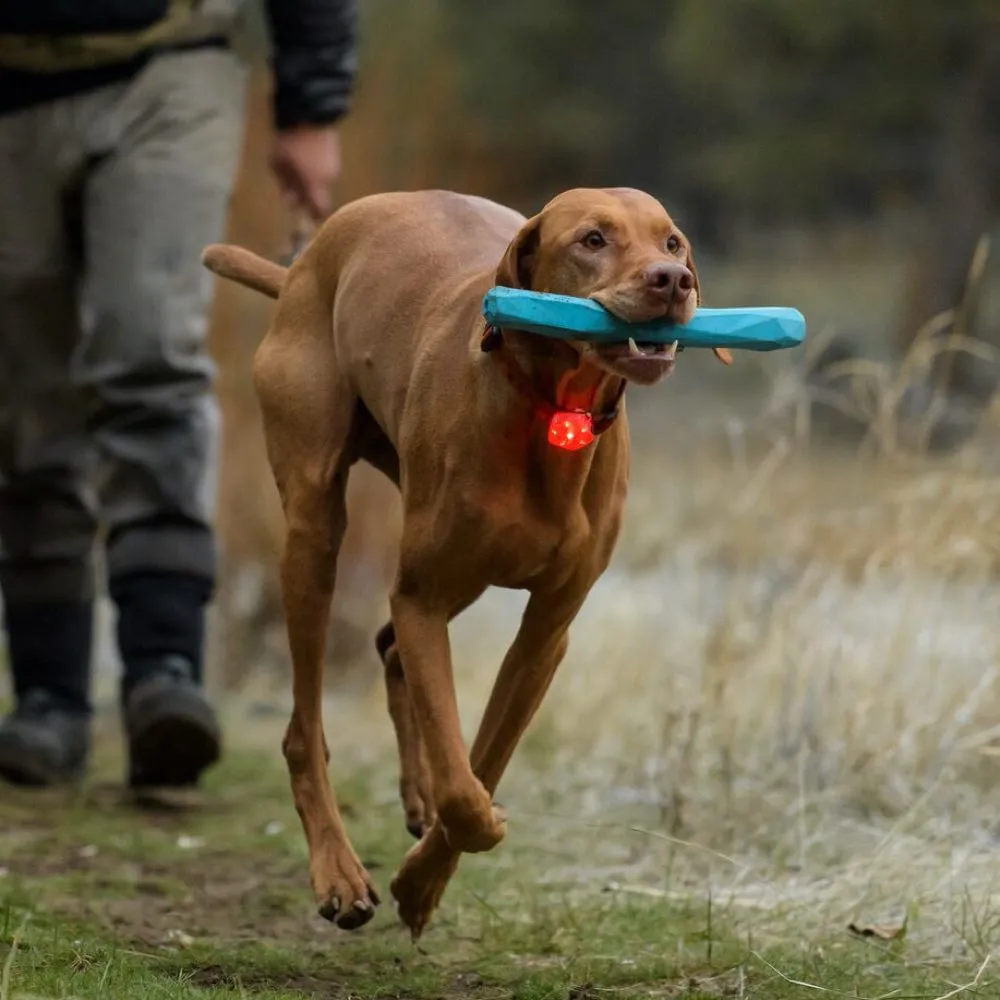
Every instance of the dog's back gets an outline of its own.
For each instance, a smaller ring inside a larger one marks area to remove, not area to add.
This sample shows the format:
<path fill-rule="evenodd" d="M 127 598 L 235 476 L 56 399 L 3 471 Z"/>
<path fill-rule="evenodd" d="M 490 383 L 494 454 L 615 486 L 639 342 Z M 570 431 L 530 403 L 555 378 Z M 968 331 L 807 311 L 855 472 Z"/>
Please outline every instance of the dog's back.
<path fill-rule="evenodd" d="M 303 266 L 314 266 L 333 290 L 333 336 L 338 362 L 382 427 L 395 441 L 407 390 L 413 385 L 412 373 L 423 367 L 420 355 L 433 355 L 434 378 L 439 389 L 446 387 L 467 362 L 466 346 L 476 324 L 481 296 L 491 284 L 503 253 L 525 219 L 519 213 L 483 198 L 442 191 L 377 194 L 349 203 L 333 215 L 303 257 Z"/>
<path fill-rule="evenodd" d="M 442 191 L 424 191 L 372 195 L 349 203 L 332 215 L 307 252 L 321 256 L 324 271 L 335 269 L 337 297 L 345 298 L 359 293 L 369 297 L 376 281 L 379 299 L 390 309 L 397 309 L 399 301 L 424 301 L 474 274 L 496 269 L 505 249 L 525 219 L 519 213 L 483 198 Z"/>
<path fill-rule="evenodd" d="M 459 271 L 470 272 L 497 263 L 504 250 L 525 220 L 520 213 L 482 197 L 440 190 L 380 193 L 360 198 L 345 205 L 332 215 L 319 238 L 336 245 L 338 250 L 349 256 L 359 255 L 367 264 L 373 256 L 390 256 L 396 261 L 409 257 L 417 268 L 445 267 L 452 273 Z"/>

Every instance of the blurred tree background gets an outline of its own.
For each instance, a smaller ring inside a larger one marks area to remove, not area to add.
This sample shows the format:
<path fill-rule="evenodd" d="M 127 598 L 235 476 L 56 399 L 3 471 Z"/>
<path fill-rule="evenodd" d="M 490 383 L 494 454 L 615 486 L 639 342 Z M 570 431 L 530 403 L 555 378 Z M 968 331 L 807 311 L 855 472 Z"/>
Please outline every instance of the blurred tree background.
<path fill-rule="evenodd" d="M 503 164 L 500 195 L 518 204 L 573 184 L 629 183 L 658 193 L 675 206 L 700 247 L 735 253 L 745 238 L 765 229 L 828 227 L 852 219 L 869 222 L 911 211 L 915 276 L 897 331 L 903 339 L 931 315 L 957 304 L 978 239 L 995 225 L 1000 197 L 1000 5 L 994 0 L 840 0 L 828 4 L 786 0 L 667 0 L 656 5 L 633 0 L 506 0 L 444 0 L 438 6 L 444 49 L 455 55 L 462 107 L 492 144 L 489 158 Z"/>
<path fill-rule="evenodd" d="M 722 255 L 747 253 L 747 241 L 790 229 L 821 232 L 853 222 L 891 228 L 908 246 L 909 286 L 901 290 L 894 332 L 900 346 L 926 319 L 959 300 L 977 242 L 996 227 L 1000 189 L 1000 4 L 993 0 L 841 0 L 826 4 L 789 0 L 615 0 L 505 0 L 364 0 L 361 73 L 354 117 L 347 127 L 347 160 L 365 163 L 345 180 L 343 197 L 378 189 L 432 185 L 479 191 L 528 211 L 560 189 L 576 185 L 631 184 L 657 193 L 673 208 L 702 250 Z M 250 35 L 259 48 L 264 36 L 258 9 Z M 370 140 L 354 145 L 359 130 Z"/>
<path fill-rule="evenodd" d="M 362 44 L 356 100 L 342 133 L 346 169 L 337 193 L 339 201 L 380 190 L 443 187 L 484 194 L 531 213 L 557 190 L 580 185 L 634 185 L 659 195 L 694 240 L 710 304 L 791 303 L 804 309 L 813 332 L 830 323 L 848 336 L 849 350 L 897 359 L 927 320 L 964 302 L 961 329 L 1000 346 L 1000 269 L 984 253 L 1000 217 L 1000 2 L 996 0 L 813 0 L 504 0 L 362 0 Z M 226 463 L 220 517 L 230 565 L 243 568 L 230 577 L 229 610 L 247 620 L 274 621 L 273 552 L 281 532 L 250 387 L 249 359 L 266 321 L 266 306 L 245 290 L 220 285 L 213 333 L 227 423 Z M 390 578 L 395 525 L 392 490 L 366 470 L 357 476 L 340 591 L 366 597 L 336 623 L 333 657 L 365 657 L 375 619 L 370 594 Z M 272 256 L 285 249 L 288 223 L 266 169 L 268 114 L 263 23 L 257 1 L 250 8 L 242 44 L 257 67 L 250 92 L 246 156 L 232 211 L 231 238 Z M 995 364 L 956 356 L 943 370 L 953 394 L 982 401 L 996 386 Z M 978 246 L 981 274 L 975 298 L 966 286 Z"/>

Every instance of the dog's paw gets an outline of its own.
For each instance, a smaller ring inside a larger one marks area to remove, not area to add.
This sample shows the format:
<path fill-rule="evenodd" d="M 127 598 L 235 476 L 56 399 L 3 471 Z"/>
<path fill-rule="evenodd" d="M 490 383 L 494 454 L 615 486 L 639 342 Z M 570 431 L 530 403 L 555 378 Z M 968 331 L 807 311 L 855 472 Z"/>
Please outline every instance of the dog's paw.
<path fill-rule="evenodd" d="M 313 874 L 312 879 L 320 916 L 345 930 L 356 930 L 372 919 L 380 899 L 367 872 L 357 859 L 353 857 L 349 859 L 335 859 L 328 865 L 319 864 Z"/>
<path fill-rule="evenodd" d="M 439 825 L 435 825 L 427 833 L 422 840 L 408 852 L 399 871 L 390 886 L 400 920 L 409 930 L 414 941 L 420 937 L 438 906 L 449 881 L 457 868 L 460 855 L 450 848 Z"/>

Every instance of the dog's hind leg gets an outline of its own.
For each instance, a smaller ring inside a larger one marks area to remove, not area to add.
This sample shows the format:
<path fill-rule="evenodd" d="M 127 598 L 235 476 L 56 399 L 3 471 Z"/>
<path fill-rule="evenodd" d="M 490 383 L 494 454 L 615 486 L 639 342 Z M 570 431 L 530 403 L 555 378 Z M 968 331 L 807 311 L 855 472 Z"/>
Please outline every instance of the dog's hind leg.
<path fill-rule="evenodd" d="M 433 797 L 425 751 L 408 692 L 392 624 L 388 623 L 379 630 L 376 639 L 376 648 L 384 666 L 388 710 L 395 730 L 399 760 L 399 789 L 404 811 L 406 828 L 418 840 L 434 820 Z"/>
<path fill-rule="evenodd" d="M 378 897 L 346 834 L 327 772 L 328 756 L 321 713 L 324 649 L 339 550 L 346 527 L 345 493 L 349 469 L 356 455 L 353 434 L 356 402 L 345 377 L 339 372 L 330 334 L 331 311 L 311 272 L 303 267 L 291 273 L 271 328 L 257 352 L 254 365 L 255 384 L 262 411 L 268 454 L 285 512 L 286 536 L 280 576 L 293 671 L 293 709 L 283 745 L 296 807 L 308 845 L 311 881 L 321 915 L 347 929 L 357 928 L 372 918 Z"/>
<path fill-rule="evenodd" d="M 376 634 L 375 645 L 384 666 L 388 709 L 395 730 L 400 764 L 399 783 L 407 830 L 418 839 L 431 827 L 436 817 L 430 771 L 425 746 L 414 712 L 397 646 L 394 626 L 389 621 Z M 456 608 L 451 618 L 456 617 L 479 598 L 478 592 Z"/>
<path fill-rule="evenodd" d="M 392 624 L 388 622 L 378 632 L 375 639 L 376 650 L 383 664 L 388 708 L 396 736 L 400 766 L 399 787 L 408 831 L 418 839 L 430 825 L 435 815 L 426 756 L 407 689 Z M 363 405 L 356 410 L 355 427 L 359 457 L 382 473 L 398 488 L 400 483 L 399 457 L 390 441 Z"/>

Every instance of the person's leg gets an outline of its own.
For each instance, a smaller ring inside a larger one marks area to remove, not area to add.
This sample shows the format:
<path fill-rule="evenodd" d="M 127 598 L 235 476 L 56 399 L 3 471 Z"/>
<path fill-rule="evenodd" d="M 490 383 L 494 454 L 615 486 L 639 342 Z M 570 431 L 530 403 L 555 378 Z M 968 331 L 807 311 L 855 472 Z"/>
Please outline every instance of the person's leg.
<path fill-rule="evenodd" d="M 76 776 L 84 765 L 87 749 L 92 631 L 94 513 L 83 486 L 87 454 L 83 433 L 83 403 L 71 384 L 70 369 L 78 338 L 76 268 L 65 198 L 73 168 L 71 107 L 64 102 L 0 117 L 0 582 L 4 603 L 4 620 L 15 701 L 15 712 L 0 724 L 0 777 L 21 783 L 44 784 Z"/>
<path fill-rule="evenodd" d="M 211 525 L 217 467 L 219 417 L 211 385 L 214 372 L 205 344 L 212 281 L 200 262 L 202 248 L 222 236 L 242 137 L 244 71 L 232 54 L 210 49 L 160 56 L 147 67 L 92 129 L 92 161 L 84 188 L 85 279 L 82 291 L 84 336 L 79 371 L 90 401 L 88 428 L 98 449 L 102 473 L 99 489 L 102 514 L 108 524 L 107 557 L 109 592 L 118 609 L 117 635 L 124 671 L 122 690 L 132 785 L 182 785 L 191 783 L 219 756 L 219 729 L 212 710 L 201 691 L 205 608 L 214 587 L 215 555 Z"/>

